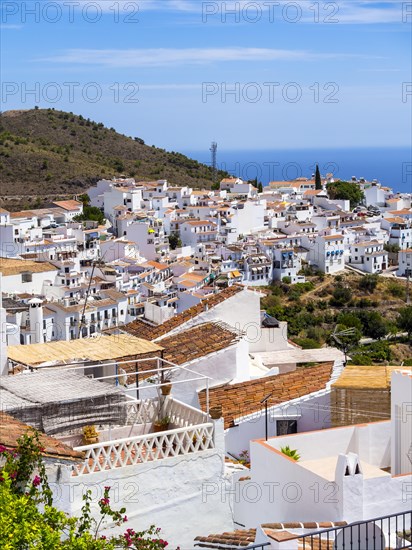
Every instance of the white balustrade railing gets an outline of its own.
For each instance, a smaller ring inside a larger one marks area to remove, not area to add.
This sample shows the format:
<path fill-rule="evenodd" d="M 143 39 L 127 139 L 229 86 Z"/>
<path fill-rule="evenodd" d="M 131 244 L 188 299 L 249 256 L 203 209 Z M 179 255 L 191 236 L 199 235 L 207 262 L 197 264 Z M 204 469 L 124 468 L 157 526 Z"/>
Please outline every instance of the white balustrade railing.
<path fill-rule="evenodd" d="M 165 397 L 163 402 L 160 406 L 158 399 L 150 399 L 135 401 L 134 400 L 127 403 L 127 425 L 155 423 L 160 414 L 161 418 L 168 417 L 171 424 L 177 428 L 190 426 L 198 424 L 207 423 L 209 419 L 207 414 L 193 407 L 175 400 L 171 397 Z"/>
<path fill-rule="evenodd" d="M 148 399 L 144 400 L 134 401 L 129 401 L 126 406 L 127 408 L 127 425 L 140 424 L 146 424 L 155 422 L 158 414 L 159 408 L 159 401 L 156 399 Z"/>
<path fill-rule="evenodd" d="M 163 405 L 164 416 L 168 416 L 170 420 L 170 423 L 178 427 L 186 427 L 210 422 L 209 421 L 208 415 L 200 410 L 170 398 L 168 398 Z"/>
<path fill-rule="evenodd" d="M 74 475 L 79 476 L 148 462 L 206 450 L 214 448 L 214 423 L 204 423 L 187 427 L 106 442 L 99 443 L 75 448 L 76 451 L 81 451 L 85 453 L 85 460 L 74 469 Z"/>

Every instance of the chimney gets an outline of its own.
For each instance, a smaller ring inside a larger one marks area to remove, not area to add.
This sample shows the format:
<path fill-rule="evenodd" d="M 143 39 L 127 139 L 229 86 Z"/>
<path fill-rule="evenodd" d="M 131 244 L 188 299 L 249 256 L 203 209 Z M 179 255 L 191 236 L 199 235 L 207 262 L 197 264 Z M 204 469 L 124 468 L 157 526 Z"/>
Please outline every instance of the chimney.
<path fill-rule="evenodd" d="M 29 301 L 29 317 L 31 337 L 31 343 L 44 343 L 43 330 L 43 316 L 42 299 L 34 298 Z"/>

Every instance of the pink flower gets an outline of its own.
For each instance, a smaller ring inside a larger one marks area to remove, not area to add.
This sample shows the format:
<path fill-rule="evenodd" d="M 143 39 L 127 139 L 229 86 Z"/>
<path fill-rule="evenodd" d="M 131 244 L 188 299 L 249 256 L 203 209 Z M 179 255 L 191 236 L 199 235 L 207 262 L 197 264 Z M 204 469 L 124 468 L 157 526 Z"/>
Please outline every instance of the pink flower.
<path fill-rule="evenodd" d="M 32 483 L 34 487 L 36 487 L 40 485 L 41 483 L 41 479 L 37 474 L 34 478 Z"/>
<path fill-rule="evenodd" d="M 110 501 L 110 499 L 108 498 L 104 498 L 100 500 L 101 504 L 104 505 L 108 505 Z"/>
<path fill-rule="evenodd" d="M 126 516 L 123 517 L 123 522 L 127 522 L 128 521 L 128 517 Z"/>

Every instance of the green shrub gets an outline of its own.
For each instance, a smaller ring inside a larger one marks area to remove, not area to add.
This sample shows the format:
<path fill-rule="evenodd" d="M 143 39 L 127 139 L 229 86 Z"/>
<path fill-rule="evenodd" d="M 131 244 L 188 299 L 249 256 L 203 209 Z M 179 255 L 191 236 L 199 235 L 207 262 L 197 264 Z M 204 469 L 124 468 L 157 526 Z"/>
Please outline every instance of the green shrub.
<path fill-rule="evenodd" d="M 349 363 L 353 365 L 366 366 L 372 366 L 373 364 L 372 360 L 368 355 L 360 354 L 354 354 L 352 355 L 351 356 L 351 360 Z"/>
<path fill-rule="evenodd" d="M 319 342 L 312 338 L 294 338 L 294 341 L 296 344 L 304 349 L 317 349 L 321 348 L 321 344 Z"/>
<path fill-rule="evenodd" d="M 352 291 L 347 287 L 339 286 L 334 289 L 332 296 L 333 296 L 330 302 L 331 305 L 337 307 L 341 307 L 348 304 L 352 298 Z"/>
<path fill-rule="evenodd" d="M 290 449 L 289 445 L 284 447 L 281 447 L 281 451 L 282 453 L 296 461 L 299 461 L 301 457 L 300 456 L 297 451 L 297 450 Z"/>
<path fill-rule="evenodd" d="M 378 282 L 378 276 L 373 274 L 369 274 L 362 277 L 362 278 L 359 282 L 359 289 L 363 291 L 365 291 L 371 293 L 376 289 Z"/>
<path fill-rule="evenodd" d="M 406 296 L 406 291 L 405 287 L 398 283 L 393 281 L 390 281 L 388 285 L 388 290 L 390 294 L 394 297 L 400 298 L 404 300 Z"/>

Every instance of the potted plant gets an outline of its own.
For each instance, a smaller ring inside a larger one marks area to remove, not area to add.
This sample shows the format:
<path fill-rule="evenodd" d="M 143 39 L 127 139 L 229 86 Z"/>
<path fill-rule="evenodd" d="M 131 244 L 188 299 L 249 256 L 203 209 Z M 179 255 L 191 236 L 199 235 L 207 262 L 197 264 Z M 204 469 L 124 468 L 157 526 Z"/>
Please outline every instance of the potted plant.
<path fill-rule="evenodd" d="M 249 451 L 247 450 L 243 450 L 239 455 L 238 462 L 243 465 L 250 468 L 250 462 Z"/>
<path fill-rule="evenodd" d="M 164 371 L 161 372 L 161 377 L 160 379 L 162 384 L 160 388 L 163 396 L 167 396 L 170 395 L 172 389 L 171 376 L 171 372 L 164 373 Z"/>
<path fill-rule="evenodd" d="M 172 385 L 171 383 L 167 383 L 161 386 L 161 392 L 163 396 L 167 396 L 170 395 L 172 389 Z"/>
<path fill-rule="evenodd" d="M 300 455 L 299 455 L 297 450 L 290 449 L 289 445 L 284 447 L 281 447 L 281 452 L 290 458 L 296 461 L 299 461 L 300 459 Z"/>
<path fill-rule="evenodd" d="M 89 425 L 84 427 L 83 428 L 83 441 L 84 445 L 90 445 L 98 442 L 99 440 L 99 433 L 94 425 Z"/>
<path fill-rule="evenodd" d="M 210 417 L 214 420 L 220 419 L 222 416 L 222 405 L 217 405 L 210 408 L 209 413 Z"/>
<path fill-rule="evenodd" d="M 170 416 L 166 416 L 161 418 L 154 422 L 154 431 L 155 433 L 159 432 L 166 431 L 169 429 L 170 421 Z"/>

